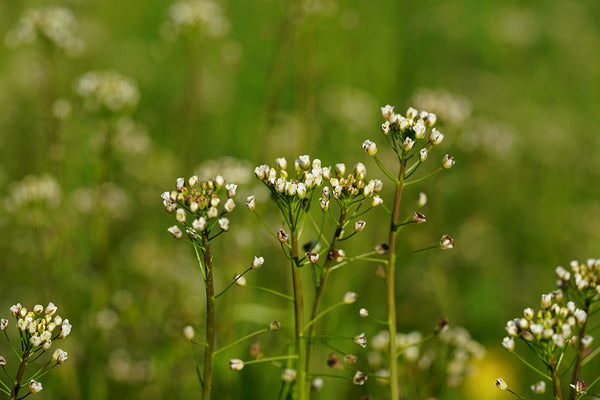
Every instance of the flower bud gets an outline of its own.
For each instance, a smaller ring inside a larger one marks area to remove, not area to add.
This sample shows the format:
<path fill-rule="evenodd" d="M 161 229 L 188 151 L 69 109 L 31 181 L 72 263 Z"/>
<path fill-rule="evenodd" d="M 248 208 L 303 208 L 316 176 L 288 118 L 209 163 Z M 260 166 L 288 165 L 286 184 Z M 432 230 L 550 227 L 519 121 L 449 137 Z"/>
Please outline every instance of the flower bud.
<path fill-rule="evenodd" d="M 7 365 L 7 363 L 6 359 L 2 356 L 0 356 L 0 367 L 3 367 Z"/>
<path fill-rule="evenodd" d="M 255 255 L 252 267 L 253 268 L 255 269 L 258 268 L 263 265 L 264 261 L 264 259 L 261 255 L 261 257 L 256 257 Z"/>
<path fill-rule="evenodd" d="M 229 368 L 232 370 L 242 370 L 244 366 L 244 362 L 240 359 L 230 359 L 229 364 Z"/>
<path fill-rule="evenodd" d="M 501 390 L 506 390 L 508 389 L 508 385 L 506 383 L 502 378 L 498 378 L 495 382 L 494 385 Z"/>
<path fill-rule="evenodd" d="M 182 237 L 182 232 L 178 226 L 176 225 L 169 227 L 168 230 L 173 236 L 174 238 L 178 239 Z"/>
<path fill-rule="evenodd" d="M 185 186 L 185 178 L 181 177 L 176 179 L 176 187 L 178 190 L 182 190 Z"/>
<path fill-rule="evenodd" d="M 362 318 L 364 318 L 368 316 L 369 314 L 368 310 L 365 308 L 361 308 L 359 311 L 359 316 Z"/>
<path fill-rule="evenodd" d="M 417 223 L 422 223 L 426 222 L 426 216 L 421 213 L 417 211 L 412 215 L 412 221 L 416 222 Z"/>
<path fill-rule="evenodd" d="M 550 307 L 552 300 L 552 295 L 550 294 L 543 294 L 541 297 L 541 304 L 542 308 L 546 309 Z"/>
<path fill-rule="evenodd" d="M 411 107 L 409 107 L 406 112 L 406 118 L 411 119 L 417 118 L 418 112 L 415 108 Z"/>
<path fill-rule="evenodd" d="M 546 388 L 546 382 L 544 381 L 539 381 L 530 387 L 533 393 L 536 394 L 542 394 L 545 392 Z"/>
<path fill-rule="evenodd" d="M 339 163 L 335 165 L 335 170 L 338 177 L 342 177 L 345 173 L 346 171 L 346 167 L 344 163 Z"/>
<path fill-rule="evenodd" d="M 255 197 L 256 196 L 252 195 L 248 197 L 247 196 L 247 200 L 246 204 L 248 208 L 250 211 L 254 211 L 255 209 Z"/>
<path fill-rule="evenodd" d="M 419 152 L 419 158 L 420 162 L 425 162 L 428 156 L 428 150 L 426 148 L 422 148 Z"/>
<path fill-rule="evenodd" d="M 247 285 L 247 281 L 246 281 L 245 277 L 240 274 L 235 274 L 233 278 L 233 280 L 237 286 L 242 286 L 242 287 Z"/>
<path fill-rule="evenodd" d="M 354 337 L 353 340 L 356 344 L 366 349 L 367 341 L 366 337 L 364 333 L 361 333 L 361 334 Z"/>
<path fill-rule="evenodd" d="M 32 393 L 37 393 L 43 390 L 42 384 L 41 383 L 34 380 L 31 380 L 29 384 L 29 392 Z"/>
<path fill-rule="evenodd" d="M 372 197 L 372 203 L 371 203 L 373 207 L 375 207 L 381 205 L 383 203 L 383 199 L 380 197 L 376 195 Z"/>
<path fill-rule="evenodd" d="M 354 303 L 357 299 L 358 297 L 357 293 L 353 292 L 346 292 L 343 298 L 343 302 L 346 304 L 350 304 Z"/>
<path fill-rule="evenodd" d="M 442 163 L 442 167 L 446 169 L 449 169 L 453 167 L 455 163 L 454 158 L 451 156 L 447 154 L 446 154 L 443 159 Z"/>
<path fill-rule="evenodd" d="M 504 347 L 509 351 L 513 351 L 515 347 L 515 342 L 513 338 L 511 337 L 505 337 L 502 342 L 503 347 Z"/>
<path fill-rule="evenodd" d="M 386 105 L 385 107 L 381 107 L 381 112 L 384 119 L 389 120 L 394 113 L 394 107 L 390 105 Z"/>
<path fill-rule="evenodd" d="M 410 151 L 413 147 L 415 142 L 414 141 L 414 140 L 407 136 L 403 143 L 403 150 L 406 151 Z"/>
<path fill-rule="evenodd" d="M 415 132 L 415 136 L 417 139 L 421 139 L 425 136 L 426 128 L 424 124 L 423 120 L 419 120 L 413 127 L 413 131 Z"/>
<path fill-rule="evenodd" d="M 319 254 L 315 252 L 306 252 L 305 255 L 306 258 L 310 263 L 315 264 L 318 262 L 319 258 Z"/>
<path fill-rule="evenodd" d="M 288 241 L 289 236 L 288 235 L 283 229 L 280 229 L 278 232 L 278 237 L 279 241 L 283 243 Z"/>
<path fill-rule="evenodd" d="M 384 135 L 388 135 L 390 131 L 390 123 L 388 120 L 381 125 L 381 130 Z"/>
<path fill-rule="evenodd" d="M 6 319 L 1 319 L 0 322 L 0 331 L 5 331 L 7 329 L 9 321 Z"/>
<path fill-rule="evenodd" d="M 183 328 L 183 334 L 186 340 L 191 341 L 193 340 L 195 336 L 195 332 L 194 328 L 190 325 L 187 326 Z"/>
<path fill-rule="evenodd" d="M 68 353 L 65 351 L 61 349 L 56 349 L 53 354 L 52 357 L 53 360 L 56 361 L 57 364 L 61 364 L 65 362 L 68 358 Z"/>
<path fill-rule="evenodd" d="M 272 331 L 277 331 L 279 330 L 281 325 L 280 322 L 275 320 L 275 321 L 270 322 L 269 326 L 269 330 Z"/>
<path fill-rule="evenodd" d="M 44 311 L 44 307 L 42 305 L 38 304 L 34 306 L 33 310 L 35 314 L 40 314 Z"/>
<path fill-rule="evenodd" d="M 362 372 L 357 370 L 354 376 L 353 377 L 353 383 L 356 385 L 363 385 L 367 379 L 368 377 L 367 373 L 362 373 Z"/>
<path fill-rule="evenodd" d="M 366 222 L 362 220 L 360 220 L 355 223 L 354 228 L 355 232 L 360 232 L 365 229 L 363 228 L 366 226 Z"/>
<path fill-rule="evenodd" d="M 377 152 L 377 148 L 376 143 L 373 142 L 369 140 L 365 140 L 362 144 L 362 147 L 365 152 L 371 156 L 374 156 Z"/>
<path fill-rule="evenodd" d="M 454 247 L 455 243 L 454 241 L 449 235 L 445 234 L 446 235 L 443 235 L 440 241 L 440 248 L 443 249 L 451 249 Z"/>

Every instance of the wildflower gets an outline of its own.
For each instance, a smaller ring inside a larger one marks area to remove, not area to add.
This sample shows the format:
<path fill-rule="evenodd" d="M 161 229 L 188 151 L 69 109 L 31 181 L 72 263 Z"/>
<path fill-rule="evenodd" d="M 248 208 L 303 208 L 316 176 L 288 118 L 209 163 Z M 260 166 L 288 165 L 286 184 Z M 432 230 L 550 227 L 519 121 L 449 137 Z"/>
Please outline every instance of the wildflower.
<path fill-rule="evenodd" d="M 345 255 L 345 254 L 344 250 L 340 249 L 333 249 L 331 252 L 331 256 L 335 261 L 340 262 L 344 259 Z"/>
<path fill-rule="evenodd" d="M 592 336 L 588 335 L 587 335 L 582 338 L 581 339 L 581 343 L 583 344 L 584 348 L 589 348 L 594 339 Z M 568 326 L 567 324 L 566 326 Z"/>
<path fill-rule="evenodd" d="M 61 327 L 61 332 L 59 335 L 60 338 L 63 338 L 69 335 L 71 331 L 72 327 L 70 324 L 68 319 L 65 319 L 62 324 Z"/>
<path fill-rule="evenodd" d="M 34 380 L 31 380 L 29 384 L 29 389 L 30 393 L 37 393 L 43 390 L 42 385 L 41 383 Z"/>
<path fill-rule="evenodd" d="M 355 232 L 360 232 L 365 229 L 363 228 L 366 226 L 366 222 L 362 220 L 360 220 L 355 223 L 354 228 Z"/>
<path fill-rule="evenodd" d="M 76 93 L 85 100 L 87 108 L 95 111 L 102 107 L 112 112 L 118 113 L 134 109 L 137 105 L 140 97 L 136 82 L 130 78 L 126 77 L 115 71 L 110 70 L 108 71 L 91 71 L 86 73 L 79 78 L 76 83 L 75 88 Z M 182 186 L 186 183 L 184 181 Z"/>
<path fill-rule="evenodd" d="M 546 382 L 544 381 L 540 381 L 530 386 L 531 389 L 534 394 L 542 394 L 545 392 L 546 388 Z"/>
<path fill-rule="evenodd" d="M 534 310 L 531 308 L 525 308 L 523 312 L 524 316 L 527 320 L 531 320 L 533 318 L 534 314 Z"/>
<path fill-rule="evenodd" d="M 44 311 L 44 307 L 42 305 L 38 304 L 34 306 L 33 310 L 35 314 L 39 314 L 43 312 L 41 311 Z"/>
<path fill-rule="evenodd" d="M 252 268 L 258 268 L 264 264 L 264 259 L 261 255 L 261 257 L 256 257 L 255 255 L 253 263 Z"/>
<path fill-rule="evenodd" d="M 340 177 L 344 175 L 346 171 L 346 165 L 343 163 L 337 163 L 336 165 L 335 163 L 335 168 L 336 174 Z"/>
<path fill-rule="evenodd" d="M 364 333 L 361 333 L 361 334 L 354 337 L 353 340 L 355 343 L 364 348 L 366 348 L 367 342 L 367 341 L 366 337 Z"/>
<path fill-rule="evenodd" d="M 425 136 L 426 128 L 424 123 L 423 120 L 419 120 L 413 127 L 413 131 L 415 132 L 415 136 L 417 139 L 421 139 Z"/>
<path fill-rule="evenodd" d="M 587 313 L 583 310 L 579 309 L 576 309 L 573 314 L 579 324 L 583 324 L 586 321 L 587 317 Z"/>
<path fill-rule="evenodd" d="M 368 316 L 369 314 L 368 310 L 365 308 L 361 308 L 359 311 L 359 316 L 362 318 L 364 318 Z"/>
<path fill-rule="evenodd" d="M 61 364 L 65 362 L 68 358 L 68 353 L 65 351 L 61 349 L 56 349 L 53 354 L 52 357 L 53 360 L 56 361 L 57 364 Z"/>
<path fill-rule="evenodd" d="M 394 114 L 394 107 L 390 105 L 386 105 L 385 107 L 381 107 L 381 112 L 384 119 L 389 120 Z"/>
<path fill-rule="evenodd" d="M 178 226 L 176 225 L 169 227 L 168 230 L 173 236 L 174 238 L 178 239 L 182 237 L 182 232 Z"/>
<path fill-rule="evenodd" d="M 186 220 L 186 214 L 184 209 L 180 208 L 176 210 L 176 220 L 181 223 L 184 223 Z"/>
<path fill-rule="evenodd" d="M 444 135 L 435 128 L 433 128 L 431 133 L 429 136 L 429 141 L 432 145 L 436 145 L 440 144 L 443 140 L 444 139 Z"/>
<path fill-rule="evenodd" d="M 229 364 L 229 368 L 232 370 L 242 370 L 244 366 L 244 362 L 240 359 L 230 359 Z"/>
<path fill-rule="evenodd" d="M 319 254 L 315 252 L 306 252 L 305 255 L 306 258 L 310 263 L 315 264 L 318 262 L 319 258 Z"/>
<path fill-rule="evenodd" d="M 190 325 L 183 327 L 183 334 L 186 340 L 192 341 L 193 340 L 195 336 L 195 332 L 194 328 Z"/>
<path fill-rule="evenodd" d="M 282 380 L 286 382 L 294 382 L 296 379 L 297 375 L 297 371 L 294 369 L 289 368 L 285 368 L 283 372 L 282 373 Z"/>
<path fill-rule="evenodd" d="M 5 365 L 6 367 L 7 363 L 6 359 L 2 356 L 0 356 L 0 366 L 4 367 Z"/>
<path fill-rule="evenodd" d="M 452 168 L 454 166 L 455 162 L 453 157 L 447 154 L 446 154 L 443 159 L 442 164 L 443 168 L 448 169 Z"/>
<path fill-rule="evenodd" d="M 235 203 L 233 199 L 231 198 L 230 198 L 225 202 L 224 206 L 224 210 L 229 213 L 230 212 L 232 212 L 235 207 Z"/>
<path fill-rule="evenodd" d="M 351 354 L 348 354 L 344 355 L 344 362 L 347 364 L 355 364 L 358 360 L 358 356 Z"/>
<path fill-rule="evenodd" d="M 383 203 L 383 199 L 380 196 L 376 195 L 372 197 L 372 206 L 375 207 L 380 205 Z"/>
<path fill-rule="evenodd" d="M 515 347 L 515 342 L 513 338 L 511 337 L 505 337 L 502 342 L 502 345 L 509 351 L 513 351 Z"/>
<path fill-rule="evenodd" d="M 319 199 L 320 207 L 324 213 L 328 211 L 329 204 L 329 200 L 323 199 L 325 198 L 321 198 Z"/>
<path fill-rule="evenodd" d="M 543 294 L 541 298 L 541 306 L 546 309 L 550 307 L 552 300 L 552 295 L 550 294 Z"/>
<path fill-rule="evenodd" d="M 17 304 L 10 307 L 10 310 L 14 317 L 17 317 L 19 314 L 22 308 L 21 304 L 19 303 L 17 303 Z"/>
<path fill-rule="evenodd" d="M 388 135 L 390 131 L 390 123 L 389 121 L 385 121 L 381 126 L 381 130 L 384 135 Z"/>
<path fill-rule="evenodd" d="M 273 331 L 277 331 L 279 330 L 281 325 L 279 321 L 271 321 L 269 325 L 269 330 Z"/>
<path fill-rule="evenodd" d="M 6 319 L 1 319 L 0 322 L 0 331 L 5 331 L 7 329 L 9 321 Z"/>
<path fill-rule="evenodd" d="M 229 198 L 233 198 L 236 194 L 237 189 L 237 185 L 232 183 L 228 183 L 230 184 L 226 184 L 225 187 L 227 191 L 227 195 Z"/>
<path fill-rule="evenodd" d="M 502 378 L 498 378 L 495 382 L 494 385 L 501 390 L 506 390 L 508 389 L 508 385 L 506 383 Z"/>
<path fill-rule="evenodd" d="M 201 218 L 195 219 L 192 223 L 192 228 L 198 232 L 201 232 L 205 230 L 207 225 L 207 222 L 205 218 L 203 217 L 199 217 Z"/>
<path fill-rule="evenodd" d="M 570 384 L 570 387 L 574 389 L 578 394 L 585 394 L 588 386 L 584 381 L 578 379 L 575 384 Z"/>
<path fill-rule="evenodd" d="M 449 235 L 445 234 L 446 235 L 443 235 L 440 241 L 440 248 L 443 249 L 451 249 L 454 247 L 455 243 L 454 241 Z"/>
<path fill-rule="evenodd" d="M 425 162 L 428 156 L 428 150 L 426 148 L 422 148 L 419 152 L 419 158 L 420 162 Z"/>
<path fill-rule="evenodd" d="M 408 137 L 404 140 L 403 145 L 403 150 L 406 152 L 411 150 L 414 145 L 414 140 L 413 140 L 409 137 Z"/>
<path fill-rule="evenodd" d="M 417 223 L 422 223 L 426 222 L 426 217 L 421 213 L 417 211 L 412 216 L 412 220 Z"/>
<path fill-rule="evenodd" d="M 363 150 L 369 154 L 370 156 L 374 156 L 377 152 L 377 147 L 375 142 L 369 140 L 365 140 L 362 145 Z"/>
<path fill-rule="evenodd" d="M 313 380 L 311 383 L 311 387 L 315 390 L 319 390 L 323 387 L 324 383 L 323 379 L 319 377 L 318 377 L 314 379 Z"/>
<path fill-rule="evenodd" d="M 367 379 L 368 377 L 369 376 L 365 373 L 360 372 L 362 371 L 356 371 L 356 372 L 353 378 L 353 383 L 356 385 L 363 385 Z"/>
<path fill-rule="evenodd" d="M 226 218 L 222 218 L 218 220 L 218 223 L 220 227 L 223 231 L 225 231 L 229 230 L 230 225 L 230 221 Z"/>
<path fill-rule="evenodd" d="M 280 229 L 278 232 L 278 237 L 279 241 L 283 243 L 288 241 L 289 236 L 288 235 L 283 229 Z"/>
<path fill-rule="evenodd" d="M 199 181 L 198 176 L 191 176 L 188 180 L 188 185 L 191 187 L 193 187 L 197 185 Z"/>
<path fill-rule="evenodd" d="M 357 293 L 353 292 L 346 292 L 343 298 L 343 302 L 346 304 L 350 304 L 354 303 L 357 299 L 358 297 Z"/>
<path fill-rule="evenodd" d="M 254 211 L 255 209 L 255 197 L 256 196 L 252 195 L 248 197 L 247 196 L 247 200 L 246 204 L 248 208 L 250 211 Z"/>
<path fill-rule="evenodd" d="M 240 274 L 235 274 L 233 278 L 233 280 L 237 286 L 242 286 L 242 287 L 247 285 L 247 281 L 246 281 L 245 277 Z"/>

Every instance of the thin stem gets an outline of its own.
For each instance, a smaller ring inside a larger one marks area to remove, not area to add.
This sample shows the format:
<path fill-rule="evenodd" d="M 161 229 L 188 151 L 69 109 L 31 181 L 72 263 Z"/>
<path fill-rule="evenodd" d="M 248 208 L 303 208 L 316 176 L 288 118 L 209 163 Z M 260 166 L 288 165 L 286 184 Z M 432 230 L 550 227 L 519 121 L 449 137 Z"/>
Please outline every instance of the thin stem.
<path fill-rule="evenodd" d="M 406 182 L 404 182 L 404 185 L 407 186 L 417 183 L 421 182 L 440 172 L 440 171 L 444 168 L 440 167 L 438 169 L 421 178 L 412 181 Z"/>
<path fill-rule="evenodd" d="M 574 365 L 572 381 L 575 384 L 579 378 L 580 373 L 581 369 L 582 361 L 584 357 L 583 353 L 584 347 L 582 339 L 586 336 L 586 330 L 589 319 L 588 317 L 584 322 L 580 330 L 579 337 L 579 341 L 576 356 L 576 360 Z M 590 304 L 588 300 L 586 300 L 585 307 L 584 311 L 589 315 L 590 308 Z M 574 391 L 571 391 L 570 396 L 569 395 L 570 400 L 575 400 L 578 394 Z"/>
<path fill-rule="evenodd" d="M 14 379 L 15 385 L 11 394 L 10 400 L 16 400 L 18 395 L 21 385 L 29 357 L 29 348 L 24 353 L 21 361 L 19 367 L 15 380 Z"/>
<path fill-rule="evenodd" d="M 551 373 L 551 377 L 553 388 L 553 392 L 556 400 L 563 400 L 562 389 L 561 391 L 560 382 L 560 378 L 558 373 L 558 369 L 556 367 L 555 360 L 551 357 L 549 364 L 549 368 Z"/>
<path fill-rule="evenodd" d="M 306 361 L 305 344 L 301 337 L 304 326 L 303 305 L 303 296 L 298 254 L 298 231 L 296 225 L 290 225 L 291 246 L 291 263 L 294 300 L 295 328 L 295 352 L 298 357 L 297 369 L 298 373 L 296 385 L 297 391 L 297 400 L 307 400 L 306 381 L 306 369 L 307 371 Z M 290 221 L 295 220 L 290 214 Z"/>
<path fill-rule="evenodd" d="M 281 360 L 294 359 L 299 357 L 296 355 L 287 355 L 285 356 L 280 356 L 270 357 L 258 359 L 256 360 L 244 361 L 244 365 L 254 364 L 259 363 L 275 361 Z"/>
<path fill-rule="evenodd" d="M 264 328 L 262 329 L 247 335 L 222 348 L 219 349 L 214 352 L 214 356 L 250 338 L 258 335 L 265 332 L 269 331 L 269 328 Z"/>
<path fill-rule="evenodd" d="M 295 301 L 293 297 L 279 292 L 269 288 L 258 286 L 251 285 L 247 285 L 246 287 L 264 291 L 265 292 L 284 298 L 291 301 Z"/>
<path fill-rule="evenodd" d="M 517 353 L 513 351 L 511 353 L 531 369 L 536 372 L 543 377 L 548 380 L 552 380 L 551 376 L 548 375 L 544 373 L 537 368 L 535 367 L 527 361 Z"/>
<path fill-rule="evenodd" d="M 389 343 L 388 354 L 390 374 L 390 400 L 398 400 L 400 396 L 400 390 L 398 376 L 398 364 L 396 358 L 398 350 L 396 341 L 397 327 L 395 284 L 397 230 L 396 228 L 399 220 L 401 202 L 404 184 L 404 176 L 406 165 L 406 161 L 401 159 L 401 166 L 396 185 L 396 190 L 390 226 L 388 242 L 388 258 L 386 280 L 386 287 L 387 317 L 388 329 L 390 338 Z"/>
<path fill-rule="evenodd" d="M 381 162 L 376 156 L 371 157 L 373 158 L 380 169 L 391 181 L 397 184 L 399 183 L 398 177 L 397 179 Z"/>
<path fill-rule="evenodd" d="M 305 326 L 303 332 L 310 327 L 315 326 L 316 322 L 325 315 L 337 308 L 347 303 L 343 302 L 344 301 L 336 303 L 335 304 L 327 308 L 321 312 L 309 321 Z"/>
<path fill-rule="evenodd" d="M 577 396 L 577 400 L 578 400 L 583 397 L 586 393 L 590 391 L 592 387 L 596 385 L 600 380 L 600 376 L 599 376 L 590 384 L 589 384 L 586 390 L 587 391 L 578 395 L 580 396 Z"/>
<path fill-rule="evenodd" d="M 211 400 L 213 364 L 215 345 L 215 315 L 214 304 L 215 298 L 214 293 L 213 270 L 212 260 L 207 233 L 206 231 L 202 233 L 202 240 L 204 259 L 204 263 L 206 271 L 206 283 L 205 287 L 206 291 L 206 347 L 204 361 L 204 375 L 203 400 Z"/>
<path fill-rule="evenodd" d="M 215 294 L 215 299 L 217 299 L 221 296 L 229 289 L 240 279 L 247 273 L 254 268 L 251 266 L 244 271 L 240 274 L 237 275 L 235 279 L 231 282 L 220 292 L 216 295 Z"/>

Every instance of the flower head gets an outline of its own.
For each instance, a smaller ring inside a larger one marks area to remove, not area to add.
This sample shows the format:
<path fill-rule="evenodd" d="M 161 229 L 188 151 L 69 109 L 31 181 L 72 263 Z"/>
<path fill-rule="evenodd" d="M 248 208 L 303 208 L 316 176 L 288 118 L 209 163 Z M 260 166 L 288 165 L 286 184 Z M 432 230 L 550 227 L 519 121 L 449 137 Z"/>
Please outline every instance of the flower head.
<path fill-rule="evenodd" d="M 498 378 L 494 383 L 495 386 L 501 390 L 506 390 L 508 389 L 508 385 L 506 383 L 502 378 Z"/>

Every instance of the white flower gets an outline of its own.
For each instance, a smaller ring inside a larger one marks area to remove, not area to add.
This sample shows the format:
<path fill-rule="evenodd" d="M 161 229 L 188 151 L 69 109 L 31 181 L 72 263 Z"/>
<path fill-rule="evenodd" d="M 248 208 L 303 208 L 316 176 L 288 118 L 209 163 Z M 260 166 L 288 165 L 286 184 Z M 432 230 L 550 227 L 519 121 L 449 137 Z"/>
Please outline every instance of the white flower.
<path fill-rule="evenodd" d="M 414 119 L 418 115 L 418 111 L 414 108 L 413 107 L 409 107 L 406 112 L 406 118 L 410 119 Z"/>
<path fill-rule="evenodd" d="M 367 379 L 367 374 L 357 370 L 354 376 L 353 377 L 353 383 L 356 385 L 363 385 Z"/>
<path fill-rule="evenodd" d="M 296 379 L 297 375 L 297 371 L 294 369 L 289 368 L 285 368 L 282 374 L 282 380 L 286 382 L 294 382 Z"/>
<path fill-rule="evenodd" d="M 415 142 L 409 137 L 408 137 L 404 140 L 403 145 L 403 150 L 406 151 L 410 151 L 413 147 Z"/>
<path fill-rule="evenodd" d="M 385 107 L 381 107 L 381 112 L 384 119 L 389 120 L 394 113 L 394 107 L 390 105 L 386 105 Z"/>
<path fill-rule="evenodd" d="M 319 254 L 316 252 L 306 252 L 305 255 L 306 258 L 310 263 L 315 264 L 318 262 L 319 258 Z"/>
<path fill-rule="evenodd" d="M 359 311 L 359 316 L 362 318 L 364 318 L 368 316 L 369 314 L 367 309 L 365 308 L 361 308 Z"/>
<path fill-rule="evenodd" d="M 353 340 L 355 343 L 364 348 L 366 348 L 367 343 L 367 339 L 364 333 L 361 333 L 361 334 L 354 337 Z"/>
<path fill-rule="evenodd" d="M 353 292 L 346 292 L 343 298 L 343 302 L 346 304 L 350 304 L 354 303 L 357 299 L 358 297 L 357 293 Z"/>
<path fill-rule="evenodd" d="M 183 327 L 183 334 L 186 339 L 190 341 L 192 341 L 193 340 L 195 336 L 195 332 L 194 328 L 190 325 Z"/>
<path fill-rule="evenodd" d="M 218 223 L 220 227 L 223 231 L 225 231 L 229 230 L 230 225 L 230 221 L 226 218 L 222 218 L 218 220 Z"/>
<path fill-rule="evenodd" d="M 235 276 L 234 274 L 233 280 L 237 286 L 242 286 L 242 287 L 247 285 L 247 282 L 244 276 L 240 274 L 236 274 Z"/>
<path fill-rule="evenodd" d="M 38 393 L 38 392 L 42 391 L 43 388 L 41 383 L 34 380 L 31 380 L 29 384 L 29 389 L 30 393 Z"/>
<path fill-rule="evenodd" d="M 191 176 L 188 180 L 188 184 L 191 188 L 192 187 L 197 185 L 199 181 L 198 176 Z"/>
<path fill-rule="evenodd" d="M 178 239 L 182 237 L 182 232 L 178 226 L 176 225 L 169 227 L 168 230 L 173 236 L 174 237 Z"/>
<path fill-rule="evenodd" d="M 263 265 L 264 261 L 264 259 L 261 255 L 261 257 L 256 257 L 255 255 L 252 268 L 258 268 Z"/>
<path fill-rule="evenodd" d="M 447 154 L 446 154 L 443 159 L 442 163 L 442 167 L 446 169 L 449 169 L 453 167 L 455 163 L 455 161 L 453 157 Z"/>
<path fill-rule="evenodd" d="M 362 147 L 365 152 L 371 156 L 374 156 L 377 152 L 377 147 L 375 142 L 369 140 L 365 140 L 362 144 Z"/>
<path fill-rule="evenodd" d="M 542 394 L 545 392 L 546 388 L 546 382 L 544 381 L 539 381 L 530 387 L 533 393 L 536 394 Z"/>
<path fill-rule="evenodd" d="M 383 199 L 379 196 L 375 195 L 372 199 L 372 206 L 378 206 L 382 204 L 383 203 Z"/>
<path fill-rule="evenodd" d="M 180 208 L 178 208 L 176 212 L 176 220 L 181 223 L 184 223 L 186 220 L 186 214 L 184 209 Z"/>
<path fill-rule="evenodd" d="M 429 141 L 432 145 L 436 145 L 440 144 L 443 140 L 444 139 L 444 135 L 435 128 L 433 128 L 431 133 L 429 136 Z"/>
<path fill-rule="evenodd" d="M 252 195 L 248 197 L 247 196 L 247 200 L 246 204 L 248 208 L 250 211 L 254 211 L 255 209 L 255 197 L 256 196 Z"/>
<path fill-rule="evenodd" d="M 502 378 L 498 378 L 495 382 L 494 385 L 501 390 L 506 390 L 508 389 L 508 385 L 506 383 Z"/>
<path fill-rule="evenodd" d="M 230 212 L 235 208 L 235 203 L 233 199 L 231 198 L 230 198 L 225 202 L 224 206 L 224 210 L 229 213 Z"/>
<path fill-rule="evenodd" d="M 53 354 L 52 357 L 53 360 L 56 361 L 57 364 L 61 364 L 65 362 L 68 358 L 68 353 L 65 351 L 61 349 L 56 349 Z"/>
<path fill-rule="evenodd" d="M 578 309 L 577 308 L 573 314 L 579 324 L 583 324 L 586 320 L 587 318 L 587 314 L 584 310 Z"/>
<path fill-rule="evenodd" d="M 0 322 L 0 331 L 4 331 L 6 330 L 8 326 L 8 322 L 10 322 L 6 319 L 1 319 Z"/>
<path fill-rule="evenodd" d="M 552 295 L 550 294 L 543 294 L 541 298 L 541 306 L 546 309 L 550 307 L 552 300 Z"/>
<path fill-rule="evenodd" d="M 584 348 L 588 348 L 590 346 L 594 339 L 592 336 L 588 335 L 584 336 L 586 337 L 581 338 L 581 343 L 583 344 Z"/>
<path fill-rule="evenodd" d="M 68 336 L 70 334 L 72 327 L 68 319 L 65 319 L 62 324 L 61 327 L 61 332 L 59 335 L 60 338 L 64 338 Z"/>
<path fill-rule="evenodd" d="M 513 351 L 515 347 L 515 342 L 513 338 L 511 337 L 505 337 L 502 342 L 502 345 L 509 351 Z"/>
<path fill-rule="evenodd" d="M 282 158 L 277 158 L 275 162 L 276 162 L 277 167 L 281 170 L 285 170 L 287 167 L 287 161 L 285 158 L 281 157 Z"/>
<path fill-rule="evenodd" d="M 413 131 L 415 132 L 415 137 L 418 139 L 422 139 L 425 135 L 426 128 L 424 124 L 423 120 L 419 120 L 413 127 Z"/>
<path fill-rule="evenodd" d="M 229 368 L 233 370 L 239 370 L 243 369 L 244 365 L 244 362 L 240 359 L 230 359 L 229 364 Z"/>
<path fill-rule="evenodd" d="M 21 304 L 19 303 L 17 303 L 17 304 L 10 307 L 10 310 L 14 317 L 17 317 L 19 314 L 22 308 Z M 52 304 L 51 302 L 50 304 Z"/>
<path fill-rule="evenodd" d="M 236 194 L 237 189 L 237 185 L 232 183 L 228 184 L 226 184 L 227 196 L 230 198 L 234 197 Z"/>
<path fill-rule="evenodd" d="M 225 182 L 225 179 L 220 175 L 218 175 L 213 178 L 213 181 L 217 189 L 221 188 Z"/>
<path fill-rule="evenodd" d="M 366 226 L 366 222 L 362 220 L 360 220 L 356 222 L 354 226 L 354 230 L 357 232 L 360 232 L 365 229 L 363 228 Z"/>
<path fill-rule="evenodd" d="M 207 216 L 209 219 L 213 219 L 217 217 L 218 215 L 218 211 L 216 207 L 214 206 L 212 207 L 210 207 L 207 212 Z"/>
<path fill-rule="evenodd" d="M 534 314 L 534 310 L 531 308 L 525 308 L 523 312 L 524 316 L 527 320 L 531 320 L 533 318 Z"/>
<path fill-rule="evenodd" d="M 199 217 L 201 218 L 195 219 L 192 223 L 192 228 L 198 232 L 201 232 L 205 230 L 207 225 L 207 222 L 205 218 L 203 217 Z"/>

